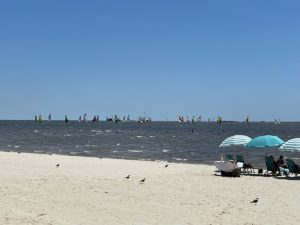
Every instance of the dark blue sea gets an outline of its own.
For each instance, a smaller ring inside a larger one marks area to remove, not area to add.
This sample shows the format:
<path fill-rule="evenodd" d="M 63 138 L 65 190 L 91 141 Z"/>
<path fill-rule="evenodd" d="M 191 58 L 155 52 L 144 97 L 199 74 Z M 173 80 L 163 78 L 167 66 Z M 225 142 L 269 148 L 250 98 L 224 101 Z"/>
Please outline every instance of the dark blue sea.
<path fill-rule="evenodd" d="M 297 161 L 300 157 L 300 152 L 282 152 L 277 149 L 269 149 L 251 150 L 237 147 L 223 148 L 218 147 L 223 140 L 231 135 L 240 134 L 252 137 L 269 134 L 278 136 L 285 141 L 292 138 L 300 137 L 300 123 L 296 122 L 283 122 L 280 124 L 276 124 L 269 122 L 253 122 L 248 124 L 240 122 L 224 122 L 220 125 L 212 122 L 208 123 L 204 122 L 192 124 L 181 124 L 177 122 L 153 122 L 145 124 L 140 124 L 136 122 L 124 122 L 117 123 L 102 121 L 95 123 L 90 122 L 86 123 L 74 121 L 67 123 L 60 121 L 37 123 L 33 121 L 0 121 L 0 150 L 4 151 L 46 153 L 51 153 L 78 156 L 115 158 L 147 160 L 159 160 L 186 163 L 212 164 L 216 160 L 220 159 L 221 154 L 232 153 L 242 153 L 246 161 L 250 162 L 256 166 L 264 166 L 264 154 L 271 154 L 277 157 L 281 154 L 285 156 L 293 158 Z"/>

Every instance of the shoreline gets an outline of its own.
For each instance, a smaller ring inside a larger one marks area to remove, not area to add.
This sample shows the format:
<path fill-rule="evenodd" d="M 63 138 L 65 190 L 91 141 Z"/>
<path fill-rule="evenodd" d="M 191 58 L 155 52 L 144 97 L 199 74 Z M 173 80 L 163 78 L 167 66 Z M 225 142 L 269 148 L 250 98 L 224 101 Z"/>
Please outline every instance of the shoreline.
<path fill-rule="evenodd" d="M 271 220 L 273 224 L 300 224 L 299 208 L 300 196 L 294 194 L 300 191 L 299 180 L 272 177 L 250 176 L 242 176 L 238 178 L 223 177 L 214 175 L 215 167 L 205 165 L 116 159 L 85 157 L 71 157 L 63 155 L 55 155 L 9 152 L 0 152 L 0 193 L 1 197 L 0 206 L 0 224 L 8 225 L 25 224 L 69 225 L 128 224 L 173 224 L 177 225 L 188 224 L 256 224 L 269 224 Z M 259 201 L 256 205 L 249 202 L 258 197 Z M 274 212 L 279 216 L 274 220 Z M 124 178 L 130 174 L 130 179 Z M 146 182 L 140 182 L 144 177 Z"/>
<path fill-rule="evenodd" d="M 76 157 L 91 158 L 108 159 L 123 160 L 142 161 L 157 162 L 161 162 L 179 164 L 201 165 L 212 166 L 214 166 L 214 161 L 208 161 L 212 163 L 208 163 L 198 162 L 193 162 L 185 160 L 175 160 L 173 161 L 153 159 L 149 159 L 129 158 L 124 158 L 118 157 L 114 158 L 110 157 L 103 157 L 91 155 L 71 154 L 67 154 L 54 152 L 36 151 L 31 152 L 26 150 L 20 151 L 4 150 L 0 150 L 0 152 L 14 153 L 23 154 L 27 154 L 50 155 L 54 155 L 65 156 Z M 218 160 L 216 157 L 216 161 Z"/>

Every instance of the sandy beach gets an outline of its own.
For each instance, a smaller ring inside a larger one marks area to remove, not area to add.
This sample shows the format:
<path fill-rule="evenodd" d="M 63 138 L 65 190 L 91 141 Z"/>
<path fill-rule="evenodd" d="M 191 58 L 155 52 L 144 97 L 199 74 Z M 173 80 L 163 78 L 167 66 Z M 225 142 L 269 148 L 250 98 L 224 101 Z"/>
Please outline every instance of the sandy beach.
<path fill-rule="evenodd" d="M 165 168 L 166 162 L 157 162 L 93 158 L 72 156 L 52 155 L 6 152 L 0 152 L 0 197 L 0 224 L 7 225 L 26 224 L 61 225 L 138 224 L 176 224 L 180 225 L 187 224 L 300 224 L 299 204 L 300 200 L 300 180 L 294 179 L 254 176 L 243 176 L 239 178 L 228 178 L 214 175 L 215 166 L 168 163 L 169 167 Z M 249 203 L 258 196 L 259 200 L 257 204 Z M 145 183 L 140 183 L 141 178 L 145 178 Z M 130 179 L 123 178 L 130 174 Z"/>

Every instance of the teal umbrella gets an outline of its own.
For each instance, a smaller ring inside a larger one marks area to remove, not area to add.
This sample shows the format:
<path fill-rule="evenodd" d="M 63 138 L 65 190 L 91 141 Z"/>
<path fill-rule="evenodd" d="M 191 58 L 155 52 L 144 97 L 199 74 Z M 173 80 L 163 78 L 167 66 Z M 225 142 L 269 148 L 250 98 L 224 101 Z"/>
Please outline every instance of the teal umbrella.
<path fill-rule="evenodd" d="M 268 148 L 281 146 L 284 142 L 283 140 L 276 136 L 269 135 L 265 135 L 263 136 L 259 136 L 252 139 L 246 146 L 248 148 Z"/>

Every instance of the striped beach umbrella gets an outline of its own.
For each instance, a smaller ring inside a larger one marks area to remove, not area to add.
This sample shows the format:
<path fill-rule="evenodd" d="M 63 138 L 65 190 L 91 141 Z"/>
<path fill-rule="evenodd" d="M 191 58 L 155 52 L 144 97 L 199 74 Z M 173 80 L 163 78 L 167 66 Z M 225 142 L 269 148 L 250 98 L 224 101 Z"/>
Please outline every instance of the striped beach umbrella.
<path fill-rule="evenodd" d="M 219 146 L 219 147 L 223 147 L 238 146 L 244 146 L 251 141 L 251 138 L 247 136 L 243 135 L 233 135 L 235 136 L 231 136 L 225 139 Z"/>
<path fill-rule="evenodd" d="M 248 148 L 268 148 L 277 147 L 281 146 L 284 142 L 283 140 L 276 136 L 269 135 L 265 135 L 263 136 L 259 136 L 252 139 L 246 146 Z"/>
<path fill-rule="evenodd" d="M 300 138 L 295 138 L 291 139 L 287 141 L 279 148 L 280 150 L 289 151 L 300 151 Z"/>

